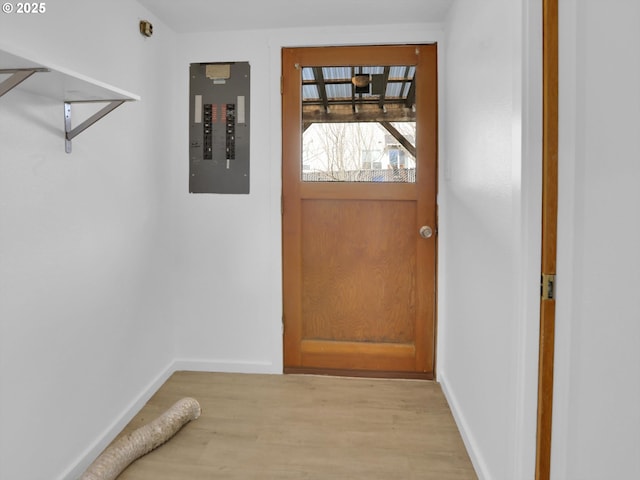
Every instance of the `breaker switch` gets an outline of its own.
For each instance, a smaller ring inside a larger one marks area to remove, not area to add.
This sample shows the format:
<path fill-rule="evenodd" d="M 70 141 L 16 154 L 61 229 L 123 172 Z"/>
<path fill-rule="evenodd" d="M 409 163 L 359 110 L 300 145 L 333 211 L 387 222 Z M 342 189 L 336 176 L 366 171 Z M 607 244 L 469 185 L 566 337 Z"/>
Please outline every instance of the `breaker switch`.
<path fill-rule="evenodd" d="M 212 129 L 212 104 L 205 104 L 203 111 L 203 160 L 213 160 Z"/>
<path fill-rule="evenodd" d="M 235 159 L 235 126 L 236 114 L 235 110 L 236 106 L 235 104 L 227 104 L 226 107 L 226 159 L 231 160 Z"/>

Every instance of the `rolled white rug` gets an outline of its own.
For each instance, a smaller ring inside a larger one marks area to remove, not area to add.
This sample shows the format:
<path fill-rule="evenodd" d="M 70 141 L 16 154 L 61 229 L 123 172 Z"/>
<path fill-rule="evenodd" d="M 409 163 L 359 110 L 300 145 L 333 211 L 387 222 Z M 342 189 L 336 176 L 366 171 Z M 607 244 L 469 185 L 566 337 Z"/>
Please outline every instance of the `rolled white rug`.
<path fill-rule="evenodd" d="M 148 424 L 141 427 L 119 439 L 107 448 L 89 467 L 79 480 L 114 480 L 134 461 L 166 442 L 173 436 L 187 423 L 198 418 L 201 413 L 200 405 L 195 399 L 187 397 L 177 402 L 160 416 Z"/>

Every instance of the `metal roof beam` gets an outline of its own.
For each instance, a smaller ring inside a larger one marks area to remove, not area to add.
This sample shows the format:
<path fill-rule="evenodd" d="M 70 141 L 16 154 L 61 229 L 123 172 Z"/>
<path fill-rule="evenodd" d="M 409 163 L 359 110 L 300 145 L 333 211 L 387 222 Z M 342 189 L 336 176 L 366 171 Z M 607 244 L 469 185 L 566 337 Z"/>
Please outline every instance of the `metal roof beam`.
<path fill-rule="evenodd" d="M 356 104 L 356 96 L 355 92 L 356 88 L 355 85 L 352 80 L 351 84 L 351 102 L 352 112 L 357 114 L 358 110 Z M 352 79 L 355 77 L 355 67 L 351 67 L 351 75 Z"/>
<path fill-rule="evenodd" d="M 412 108 L 415 104 L 415 95 L 416 89 L 415 78 L 411 80 L 410 86 L 405 103 L 406 108 Z"/>
<path fill-rule="evenodd" d="M 313 67 L 313 71 L 319 95 L 323 105 L 326 112 L 329 113 L 329 104 L 324 77 L 322 70 L 322 67 Z"/>
<path fill-rule="evenodd" d="M 385 101 L 386 95 L 387 85 L 389 81 L 390 70 L 391 66 L 386 66 L 384 67 L 383 76 L 382 91 L 380 95 L 379 104 L 380 109 L 385 109 Z"/>

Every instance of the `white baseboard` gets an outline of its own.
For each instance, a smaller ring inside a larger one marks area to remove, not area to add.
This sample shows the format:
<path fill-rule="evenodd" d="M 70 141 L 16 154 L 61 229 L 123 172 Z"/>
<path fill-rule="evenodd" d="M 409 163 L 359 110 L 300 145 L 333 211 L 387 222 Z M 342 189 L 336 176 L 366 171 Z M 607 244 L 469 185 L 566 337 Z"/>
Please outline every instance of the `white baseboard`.
<path fill-rule="evenodd" d="M 485 461 L 481 454 L 476 441 L 470 430 L 467 422 L 463 414 L 460 409 L 459 403 L 454 392 L 450 387 L 447 381 L 446 375 L 440 371 L 438 377 L 438 381 L 448 402 L 449 406 L 470 458 L 479 480 L 492 480 Z"/>
<path fill-rule="evenodd" d="M 151 382 L 141 392 L 127 407 L 123 413 L 101 434 L 97 440 L 80 455 L 79 459 L 65 472 L 57 480 L 76 480 L 84 473 L 91 463 L 114 439 L 175 371 L 223 372 L 228 373 L 252 373 L 275 374 L 282 373 L 282 369 L 270 362 L 258 362 L 234 360 L 210 360 L 178 359 L 173 361 Z"/>
<path fill-rule="evenodd" d="M 131 402 L 120 416 L 100 435 L 98 439 L 81 454 L 78 461 L 62 475 L 57 479 L 62 480 L 75 480 L 79 478 L 89 466 L 94 459 L 101 453 L 122 430 L 170 376 L 173 372 L 173 361 L 169 366 L 164 369 L 153 381 L 149 383 L 135 399 Z"/>
<path fill-rule="evenodd" d="M 231 373 L 248 373 L 271 374 L 282 374 L 282 369 L 270 362 L 234 360 L 221 360 L 217 359 L 209 360 L 185 359 L 178 359 L 173 362 L 173 372 L 178 371 L 220 372 Z"/>

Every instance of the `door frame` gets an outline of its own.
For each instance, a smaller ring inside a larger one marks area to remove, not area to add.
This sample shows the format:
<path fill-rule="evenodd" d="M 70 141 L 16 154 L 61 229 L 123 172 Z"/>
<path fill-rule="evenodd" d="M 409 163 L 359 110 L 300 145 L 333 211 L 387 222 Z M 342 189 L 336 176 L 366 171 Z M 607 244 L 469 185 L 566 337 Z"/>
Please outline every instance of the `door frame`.
<path fill-rule="evenodd" d="M 543 84 L 542 115 L 542 224 L 541 247 L 541 279 L 546 279 L 548 275 L 552 276 L 555 284 L 557 250 L 558 180 L 558 116 L 559 62 L 558 56 L 559 34 L 558 0 L 542 0 L 542 28 L 543 32 L 542 53 Z M 551 468 L 551 447 L 554 374 L 555 332 L 556 300 L 554 292 L 550 295 L 541 295 L 540 313 L 537 419 L 536 440 L 535 480 L 549 480 Z"/>

